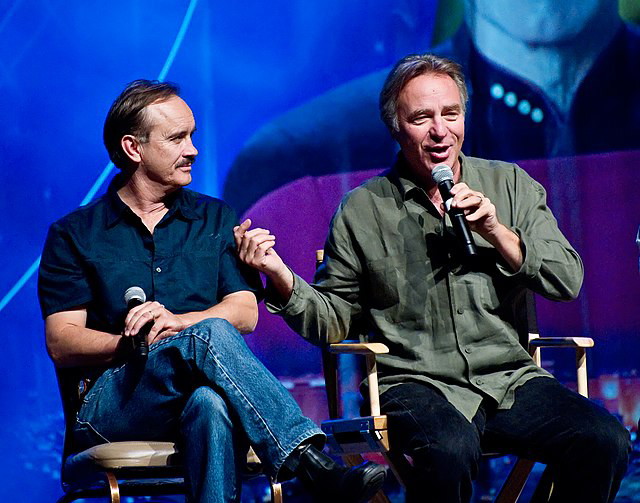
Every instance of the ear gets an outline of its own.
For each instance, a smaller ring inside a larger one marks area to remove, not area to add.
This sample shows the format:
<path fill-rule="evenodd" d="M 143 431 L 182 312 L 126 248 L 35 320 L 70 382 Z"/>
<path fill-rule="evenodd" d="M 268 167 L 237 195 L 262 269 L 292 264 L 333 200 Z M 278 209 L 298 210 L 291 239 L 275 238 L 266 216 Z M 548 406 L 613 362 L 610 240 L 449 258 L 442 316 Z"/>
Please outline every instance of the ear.
<path fill-rule="evenodd" d="M 131 135 L 124 135 L 121 140 L 121 147 L 124 153 L 135 163 L 141 162 L 141 144 L 135 136 Z"/>

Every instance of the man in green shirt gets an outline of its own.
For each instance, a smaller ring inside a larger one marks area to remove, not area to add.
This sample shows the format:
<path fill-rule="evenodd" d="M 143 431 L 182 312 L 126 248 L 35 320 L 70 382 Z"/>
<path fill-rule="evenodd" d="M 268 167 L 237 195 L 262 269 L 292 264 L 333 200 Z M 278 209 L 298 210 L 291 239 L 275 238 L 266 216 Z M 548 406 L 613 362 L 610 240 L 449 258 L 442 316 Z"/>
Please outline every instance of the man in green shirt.
<path fill-rule="evenodd" d="M 312 287 L 291 271 L 275 253 L 275 237 L 260 228 L 250 230 L 249 219 L 234 230 L 241 259 L 266 274 L 270 284 L 267 306 L 313 344 L 337 342 L 358 331 L 388 345 L 391 353 L 379 358 L 382 412 L 388 414 L 393 445 L 413 458 L 414 474 L 407 488 L 407 501 L 423 501 L 425 493 L 435 502 L 469 502 L 482 446 L 539 460 L 553 468 L 555 486 L 552 502 L 613 501 L 627 466 L 630 448 L 628 432 L 608 412 L 566 388 L 537 366 L 518 342 L 518 308 L 527 289 L 554 300 L 572 300 L 578 295 L 583 275 L 581 259 L 559 230 L 547 203 L 544 189 L 516 165 L 467 157 L 461 154 L 467 93 L 462 72 L 456 63 L 430 55 L 413 55 L 400 60 L 388 76 L 380 97 L 381 116 L 402 149 L 393 168 L 347 194 L 333 219 L 325 250 L 325 260 Z M 477 255 L 466 257 L 431 172 L 441 164 L 450 167 L 453 175 L 452 199 L 446 205 L 462 212 L 476 242 Z"/>

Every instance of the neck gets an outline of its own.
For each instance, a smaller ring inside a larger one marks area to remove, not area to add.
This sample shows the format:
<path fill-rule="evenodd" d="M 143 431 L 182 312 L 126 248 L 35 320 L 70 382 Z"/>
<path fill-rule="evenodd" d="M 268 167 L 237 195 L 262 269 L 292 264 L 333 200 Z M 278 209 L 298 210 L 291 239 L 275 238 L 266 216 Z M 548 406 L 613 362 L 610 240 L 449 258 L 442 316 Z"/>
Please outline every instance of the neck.
<path fill-rule="evenodd" d="M 444 213 L 441 207 L 443 200 L 437 185 L 432 179 L 431 172 L 427 170 L 422 165 L 412 166 L 403 156 L 402 165 L 400 171 L 403 177 L 410 179 L 419 187 L 423 189 L 436 209 L 443 215 Z M 451 168 L 453 173 L 454 183 L 458 183 L 461 178 L 461 160 L 458 159 Z"/>
<path fill-rule="evenodd" d="M 149 183 L 142 183 L 133 176 L 121 189 L 120 188 L 117 192 L 122 201 L 139 217 L 152 234 L 155 226 L 162 218 L 167 213 L 168 209 L 165 203 L 167 196 L 171 193 L 155 190 L 150 190 Z"/>
<path fill-rule="evenodd" d="M 569 111 L 578 88 L 598 56 L 611 41 L 620 26 L 621 22 L 616 10 L 605 5 L 591 23 L 569 43 L 565 41 L 546 45 L 528 43 L 512 35 L 490 20 L 479 15 L 467 17 L 467 24 L 475 45 L 481 54 L 493 62 L 507 69 L 514 74 L 538 86 L 549 100 L 564 114 Z"/>

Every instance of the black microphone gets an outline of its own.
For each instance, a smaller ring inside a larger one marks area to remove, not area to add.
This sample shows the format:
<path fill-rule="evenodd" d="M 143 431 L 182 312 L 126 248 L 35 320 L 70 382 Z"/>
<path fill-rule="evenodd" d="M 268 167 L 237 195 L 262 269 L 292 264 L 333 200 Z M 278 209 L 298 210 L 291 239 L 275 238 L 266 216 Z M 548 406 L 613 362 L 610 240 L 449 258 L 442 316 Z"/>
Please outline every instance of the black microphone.
<path fill-rule="evenodd" d="M 474 239 L 467 222 L 463 210 L 459 208 L 453 208 L 451 204 L 453 196 L 450 191 L 454 184 L 453 173 L 450 167 L 442 164 L 435 167 L 432 172 L 432 178 L 437 185 L 445 206 L 445 208 L 450 217 L 455 234 L 460 241 L 463 247 L 465 255 L 470 257 L 478 255 Z"/>
<path fill-rule="evenodd" d="M 155 321 L 152 320 L 142 327 L 133 339 L 134 354 L 138 357 L 144 359 L 148 357 L 148 347 L 147 336 Z M 146 302 L 146 295 L 143 289 L 137 286 L 132 286 L 125 291 L 124 296 L 124 300 L 127 306 L 127 311 Z"/>

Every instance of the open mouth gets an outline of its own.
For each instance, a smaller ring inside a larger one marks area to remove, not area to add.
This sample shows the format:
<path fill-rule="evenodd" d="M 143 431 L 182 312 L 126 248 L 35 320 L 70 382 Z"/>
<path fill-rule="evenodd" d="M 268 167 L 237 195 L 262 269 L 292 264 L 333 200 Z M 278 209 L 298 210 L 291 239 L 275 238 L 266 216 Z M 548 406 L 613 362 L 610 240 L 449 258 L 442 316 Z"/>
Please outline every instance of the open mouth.
<path fill-rule="evenodd" d="M 451 147 L 447 145 L 435 146 L 429 147 L 425 150 L 433 160 L 437 161 L 441 161 L 445 159 L 449 156 L 450 149 Z"/>

